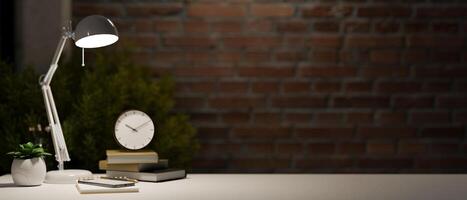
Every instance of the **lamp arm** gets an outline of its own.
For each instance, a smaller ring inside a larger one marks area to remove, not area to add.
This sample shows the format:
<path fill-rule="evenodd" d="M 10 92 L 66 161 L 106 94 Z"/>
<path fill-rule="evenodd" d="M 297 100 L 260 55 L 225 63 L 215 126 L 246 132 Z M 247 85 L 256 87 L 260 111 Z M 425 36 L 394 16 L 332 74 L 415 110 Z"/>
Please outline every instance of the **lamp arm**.
<path fill-rule="evenodd" d="M 66 40 L 72 36 L 71 32 L 64 32 L 60 40 L 51 63 L 49 70 L 40 82 L 41 87 L 43 95 L 48 119 L 51 132 L 52 139 L 55 152 L 55 157 L 59 164 L 58 166 L 59 170 L 64 170 L 63 161 L 70 161 L 70 159 L 64 138 L 58 114 L 55 104 L 50 86 L 51 81 L 53 76 L 55 72 L 58 67 L 58 62 L 60 58 L 62 52 L 66 43 Z"/>

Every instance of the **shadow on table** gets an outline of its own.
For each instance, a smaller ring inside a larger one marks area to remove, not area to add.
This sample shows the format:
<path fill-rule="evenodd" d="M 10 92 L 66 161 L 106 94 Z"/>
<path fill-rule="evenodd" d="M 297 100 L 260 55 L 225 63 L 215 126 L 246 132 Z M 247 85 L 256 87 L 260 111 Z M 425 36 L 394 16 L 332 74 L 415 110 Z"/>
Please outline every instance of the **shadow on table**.
<path fill-rule="evenodd" d="M 20 187 L 22 186 L 18 186 L 13 183 L 0 183 L 0 188 L 16 187 Z"/>

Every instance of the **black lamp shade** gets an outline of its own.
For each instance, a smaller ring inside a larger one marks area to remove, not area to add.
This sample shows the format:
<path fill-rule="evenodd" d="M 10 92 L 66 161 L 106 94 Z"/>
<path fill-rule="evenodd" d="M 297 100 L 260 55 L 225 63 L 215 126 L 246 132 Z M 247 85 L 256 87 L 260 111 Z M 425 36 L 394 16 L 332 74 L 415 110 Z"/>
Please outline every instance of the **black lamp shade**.
<path fill-rule="evenodd" d="M 105 17 L 98 15 L 93 15 L 86 17 L 79 22 L 76 27 L 74 34 L 75 45 L 82 48 L 96 48 L 110 45 L 114 43 L 118 40 L 118 33 L 116 28 L 110 20 Z"/>

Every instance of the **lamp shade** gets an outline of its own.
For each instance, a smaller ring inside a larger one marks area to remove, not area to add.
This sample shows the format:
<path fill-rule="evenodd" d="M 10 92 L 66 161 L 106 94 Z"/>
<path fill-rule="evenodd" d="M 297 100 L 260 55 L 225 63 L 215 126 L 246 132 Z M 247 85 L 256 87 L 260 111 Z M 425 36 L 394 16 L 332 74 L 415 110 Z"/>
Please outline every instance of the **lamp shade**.
<path fill-rule="evenodd" d="M 74 34 L 75 45 L 82 48 L 95 48 L 102 47 L 110 45 L 114 43 L 118 40 L 118 33 L 116 28 L 110 20 L 105 17 L 98 15 L 92 15 L 87 17 L 86 17 L 79 22 L 76 27 Z"/>

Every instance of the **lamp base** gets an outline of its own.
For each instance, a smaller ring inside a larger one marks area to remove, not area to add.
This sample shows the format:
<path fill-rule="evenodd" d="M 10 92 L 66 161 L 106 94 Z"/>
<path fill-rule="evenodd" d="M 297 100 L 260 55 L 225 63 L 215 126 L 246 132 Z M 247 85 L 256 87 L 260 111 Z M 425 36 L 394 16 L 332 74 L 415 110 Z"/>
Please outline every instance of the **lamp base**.
<path fill-rule="evenodd" d="M 65 170 L 56 170 L 48 171 L 44 182 L 50 184 L 72 184 L 77 182 L 75 181 L 81 178 L 93 176 L 91 172 L 87 170 L 72 169 L 69 169 Z"/>

